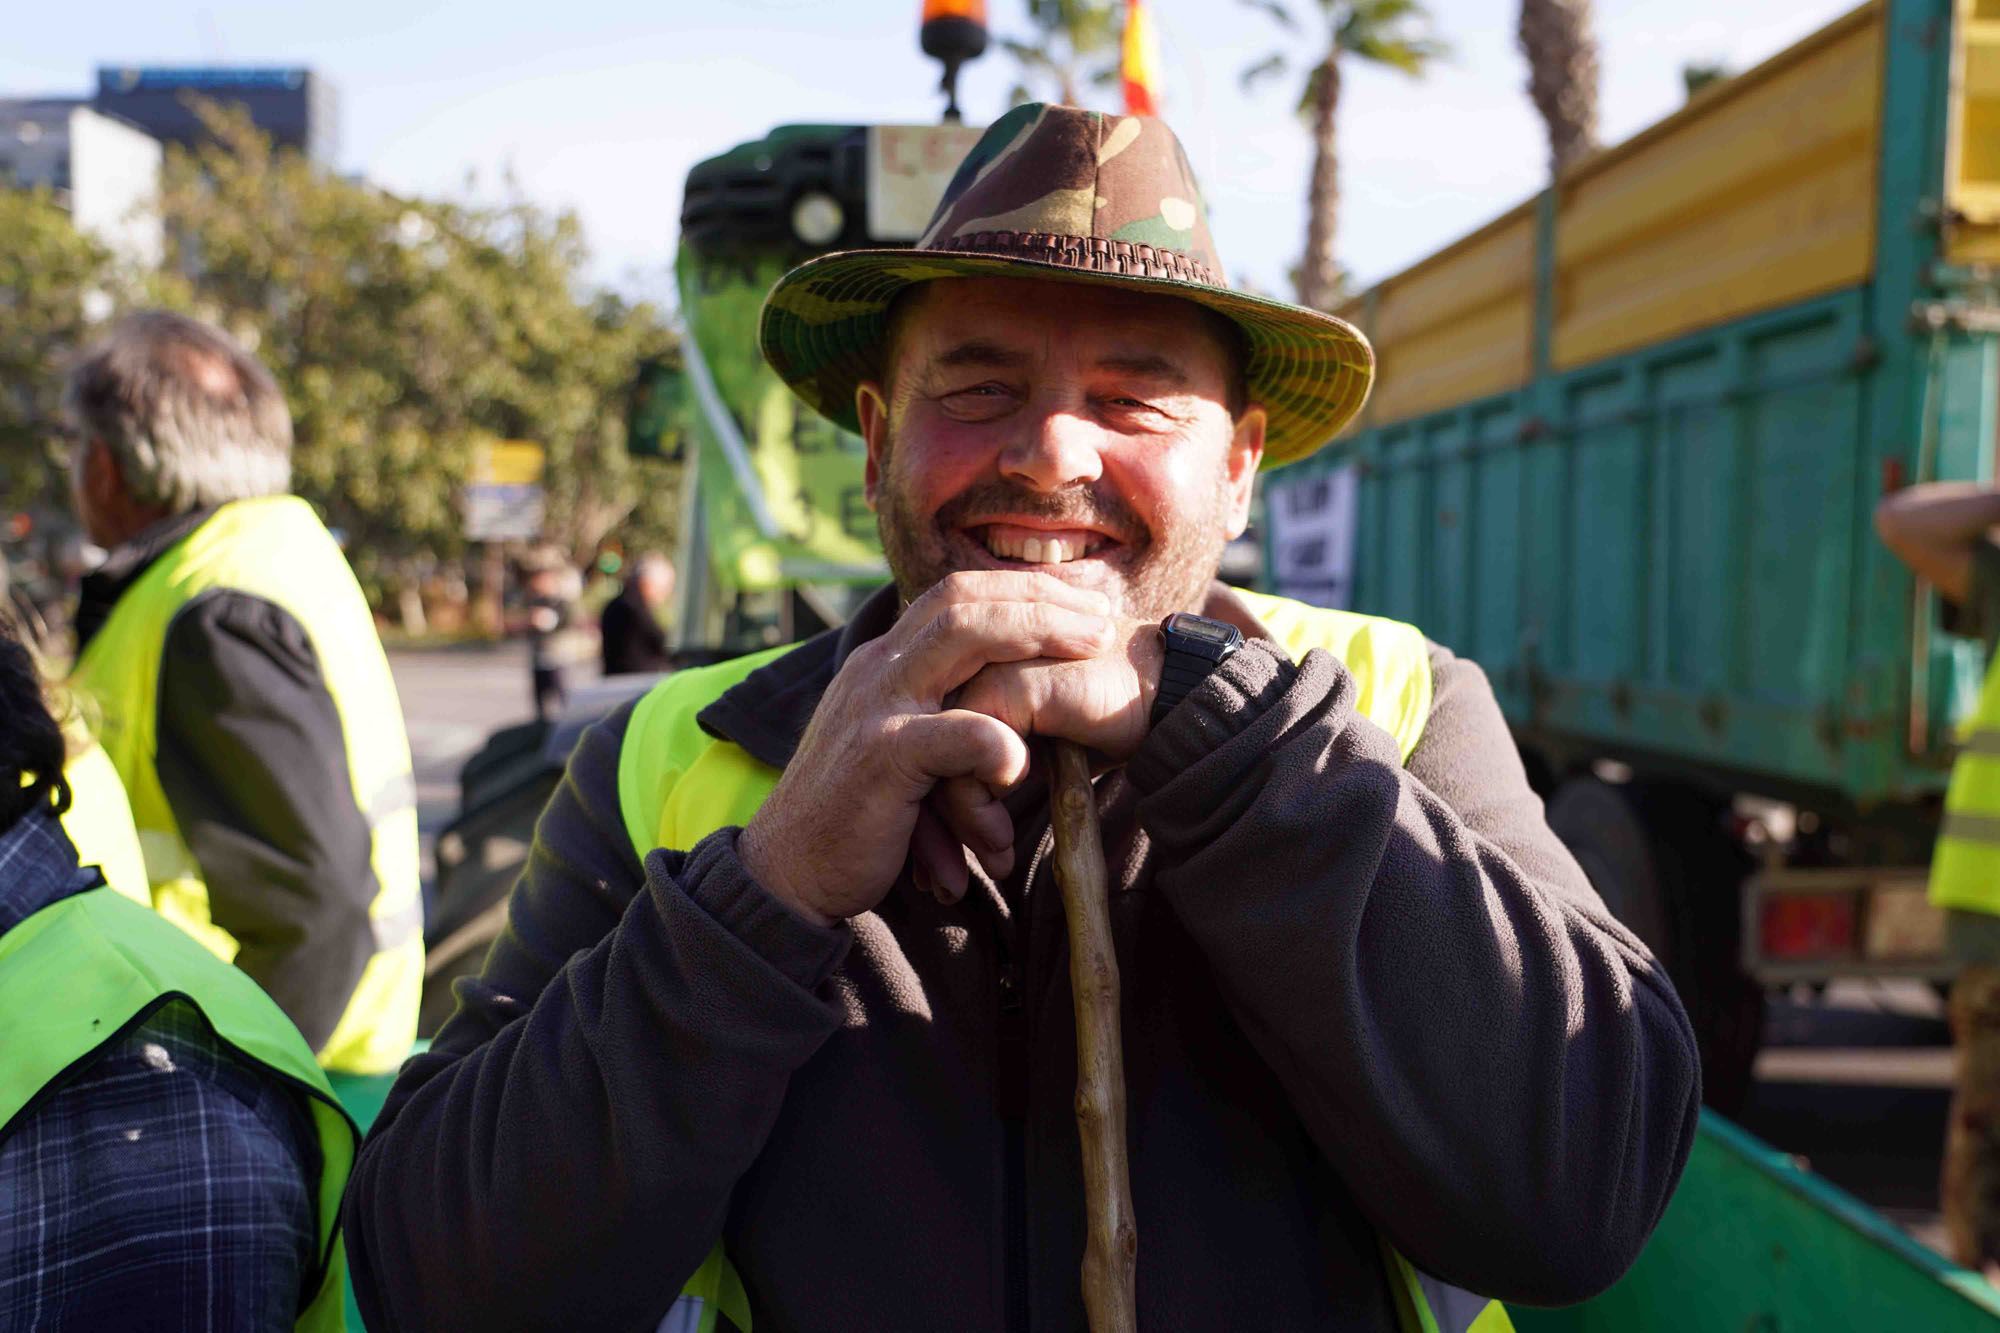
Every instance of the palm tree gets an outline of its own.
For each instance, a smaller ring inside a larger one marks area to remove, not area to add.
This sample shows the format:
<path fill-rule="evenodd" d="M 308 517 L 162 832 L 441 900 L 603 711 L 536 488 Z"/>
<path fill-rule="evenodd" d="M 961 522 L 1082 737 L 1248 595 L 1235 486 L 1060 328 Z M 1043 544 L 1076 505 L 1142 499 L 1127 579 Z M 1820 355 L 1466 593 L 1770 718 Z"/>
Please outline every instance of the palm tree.
<path fill-rule="evenodd" d="M 1545 122 L 1549 141 L 1552 178 L 1597 147 L 1599 59 L 1593 28 L 1592 0 L 1521 0 L 1516 40 L 1529 65 L 1528 94 Z"/>
<path fill-rule="evenodd" d="M 1009 98 L 1015 104 L 1049 98 L 1066 105 L 1081 105 L 1085 85 L 1097 89 L 1117 82 L 1123 11 L 1119 0 L 1027 0 L 1026 7 L 1032 31 L 1026 38 L 1002 38 L 1000 44 L 1018 64 L 1017 79 Z"/>
<path fill-rule="evenodd" d="M 1703 89 L 1731 78 L 1731 72 L 1723 62 L 1717 61 L 1684 62 L 1681 70 L 1686 96 L 1691 99 Z"/>
<path fill-rule="evenodd" d="M 1344 284 L 1334 247 L 1338 206 L 1336 114 L 1340 95 L 1341 60 L 1346 57 L 1385 66 L 1420 78 L 1432 61 L 1447 54 L 1447 46 L 1429 35 L 1430 16 L 1420 0 L 1315 0 L 1322 27 L 1314 48 L 1324 52 L 1306 71 L 1296 109 L 1313 134 L 1314 156 L 1310 180 L 1306 245 L 1296 282 L 1298 300 L 1303 305 L 1326 310 L 1339 299 Z M 1243 71 L 1242 83 L 1246 90 L 1292 69 L 1290 56 L 1282 49 Z M 1241 0 L 1245 5 L 1265 12 L 1290 34 L 1300 35 L 1304 28 L 1292 12 L 1297 0 Z"/>

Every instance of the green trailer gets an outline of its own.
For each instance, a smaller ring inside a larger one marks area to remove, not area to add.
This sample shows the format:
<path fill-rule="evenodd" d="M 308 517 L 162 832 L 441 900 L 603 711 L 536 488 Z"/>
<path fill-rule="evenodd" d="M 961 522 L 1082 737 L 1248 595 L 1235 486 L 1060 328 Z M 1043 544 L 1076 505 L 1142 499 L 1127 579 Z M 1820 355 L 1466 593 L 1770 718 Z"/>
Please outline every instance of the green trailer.
<path fill-rule="evenodd" d="M 1713 1112 L 1704 1112 L 1686 1173 L 1654 1236 L 1627 1276 L 1589 1303 L 1557 1310 L 1510 1308 L 1518 1333 L 1638 1333 L 1668 1329 L 1678 1333 L 1817 1333 L 1834 1330 L 1891 1333 L 1989 1333 L 2000 1328 L 2000 1295 L 1980 1277 L 1950 1264 L 1916 1243 L 1879 1215 Z"/>
<path fill-rule="evenodd" d="M 1993 479 L 2000 381 L 2000 0 L 1876 0 L 1747 73 L 1698 93 L 1676 115 L 1567 171 L 1542 194 L 1348 304 L 1381 356 L 1379 388 L 1359 426 L 1311 461 L 1270 478 L 1267 574 L 1276 589 L 1408 620 L 1487 669 L 1556 825 L 1612 905 L 1669 963 L 1703 1035 L 1712 1100 L 1726 1107 L 1745 1090 L 1765 986 L 1850 975 L 1947 977 L 1940 918 L 1924 902 L 1925 869 L 1960 718 L 1983 674 L 1979 646 L 1941 632 L 1934 604 L 1874 538 L 1870 514 L 1884 491 L 1921 479 Z"/>

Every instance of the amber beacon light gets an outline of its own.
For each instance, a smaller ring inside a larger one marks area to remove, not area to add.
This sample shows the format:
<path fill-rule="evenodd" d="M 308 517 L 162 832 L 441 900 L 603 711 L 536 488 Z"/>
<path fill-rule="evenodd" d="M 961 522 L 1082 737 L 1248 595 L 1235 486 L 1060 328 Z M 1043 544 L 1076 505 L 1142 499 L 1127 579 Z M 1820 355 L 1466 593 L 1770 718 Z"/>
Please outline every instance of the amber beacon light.
<path fill-rule="evenodd" d="M 988 42 L 985 0 L 925 0 L 921 12 L 920 47 L 924 53 L 941 62 L 944 70 L 939 89 L 948 99 L 943 119 L 949 124 L 963 121 L 956 97 L 956 83 L 959 67 L 983 54 Z"/>

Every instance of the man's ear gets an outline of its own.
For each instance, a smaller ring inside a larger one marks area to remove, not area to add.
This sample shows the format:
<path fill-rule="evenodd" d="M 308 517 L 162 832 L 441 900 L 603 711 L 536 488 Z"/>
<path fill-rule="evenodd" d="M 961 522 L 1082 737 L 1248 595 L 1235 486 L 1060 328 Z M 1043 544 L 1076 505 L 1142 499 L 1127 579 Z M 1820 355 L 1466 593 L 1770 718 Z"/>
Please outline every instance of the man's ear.
<path fill-rule="evenodd" d="M 875 508 L 887 457 L 889 433 L 889 411 L 884 390 L 880 384 L 871 380 L 857 385 L 855 401 L 856 414 L 866 448 L 866 459 L 864 477 L 864 496 L 871 510 Z"/>
<path fill-rule="evenodd" d="M 1248 524 L 1255 481 L 1265 450 L 1266 413 L 1261 404 L 1252 403 L 1236 419 L 1227 457 L 1224 481 L 1227 500 L 1228 536 L 1233 539 L 1242 535 Z"/>
<path fill-rule="evenodd" d="M 102 439 L 91 437 L 84 446 L 83 475 L 86 496 L 101 510 L 116 503 L 125 489 L 121 469 L 110 447 Z"/>

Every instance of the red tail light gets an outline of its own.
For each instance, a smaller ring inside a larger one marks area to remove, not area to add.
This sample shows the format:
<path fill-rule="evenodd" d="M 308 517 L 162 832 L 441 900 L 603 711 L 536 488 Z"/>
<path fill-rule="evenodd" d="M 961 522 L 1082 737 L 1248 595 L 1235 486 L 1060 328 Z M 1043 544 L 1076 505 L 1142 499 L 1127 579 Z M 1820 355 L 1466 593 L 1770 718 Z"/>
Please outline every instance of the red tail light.
<path fill-rule="evenodd" d="M 1858 913 L 1855 896 L 1847 893 L 1773 893 L 1760 906 L 1760 940 L 1762 956 L 1775 961 L 1850 957 L 1856 954 Z"/>

